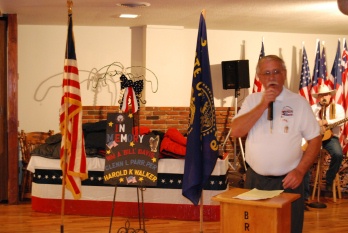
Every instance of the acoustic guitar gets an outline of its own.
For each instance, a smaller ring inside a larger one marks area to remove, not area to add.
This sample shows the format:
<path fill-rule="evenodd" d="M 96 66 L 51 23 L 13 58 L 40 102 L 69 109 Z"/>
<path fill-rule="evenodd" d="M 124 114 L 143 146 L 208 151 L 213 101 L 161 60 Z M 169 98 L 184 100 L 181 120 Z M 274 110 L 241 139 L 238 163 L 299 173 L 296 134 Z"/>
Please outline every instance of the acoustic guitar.
<path fill-rule="evenodd" d="M 325 141 L 331 138 L 332 136 L 332 131 L 331 129 L 347 121 L 348 121 L 348 117 L 347 117 L 343 119 L 334 123 L 330 124 L 326 126 L 325 127 L 325 132 L 321 133 L 322 135 L 322 141 Z"/>
<path fill-rule="evenodd" d="M 330 124 L 326 126 L 325 127 L 325 131 L 323 132 L 321 132 L 322 137 L 322 141 L 325 141 L 331 138 L 333 133 L 332 132 L 332 128 L 333 128 L 347 121 L 348 121 L 348 117 L 347 117 L 343 119 L 334 123 Z M 308 145 L 306 142 L 302 147 L 302 150 L 305 151 Z"/>

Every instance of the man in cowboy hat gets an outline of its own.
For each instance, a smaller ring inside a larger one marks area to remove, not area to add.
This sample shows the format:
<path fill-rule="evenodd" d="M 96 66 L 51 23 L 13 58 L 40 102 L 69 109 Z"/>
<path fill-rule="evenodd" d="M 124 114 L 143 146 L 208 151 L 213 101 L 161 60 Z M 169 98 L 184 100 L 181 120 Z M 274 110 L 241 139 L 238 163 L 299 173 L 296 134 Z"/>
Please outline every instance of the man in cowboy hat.
<path fill-rule="evenodd" d="M 345 118 L 345 114 L 344 110 L 342 106 L 338 104 L 333 102 L 333 97 L 337 90 L 331 90 L 325 85 L 321 85 L 319 88 L 318 93 L 312 94 L 313 97 L 317 99 L 317 103 L 311 106 L 314 113 L 318 121 L 321 128 L 321 132 L 323 137 L 322 142 L 322 147 L 327 150 L 331 157 L 330 165 L 326 173 L 326 189 L 331 192 L 332 188 L 332 185 L 336 175 L 339 170 L 341 163 L 343 159 L 343 154 L 339 139 L 340 130 L 340 126 L 336 126 L 331 129 L 332 125 Z"/>

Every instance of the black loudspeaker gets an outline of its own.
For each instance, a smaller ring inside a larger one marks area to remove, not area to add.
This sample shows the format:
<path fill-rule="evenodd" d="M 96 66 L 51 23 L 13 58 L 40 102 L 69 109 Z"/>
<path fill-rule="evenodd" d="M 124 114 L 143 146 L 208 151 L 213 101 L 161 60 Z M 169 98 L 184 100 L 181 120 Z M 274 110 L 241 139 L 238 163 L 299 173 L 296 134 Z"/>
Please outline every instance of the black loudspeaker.
<path fill-rule="evenodd" d="M 223 89 L 233 89 L 248 88 L 250 87 L 249 76 L 249 61 L 247 60 L 236 60 L 234 61 L 222 61 L 221 63 L 222 69 Z"/>

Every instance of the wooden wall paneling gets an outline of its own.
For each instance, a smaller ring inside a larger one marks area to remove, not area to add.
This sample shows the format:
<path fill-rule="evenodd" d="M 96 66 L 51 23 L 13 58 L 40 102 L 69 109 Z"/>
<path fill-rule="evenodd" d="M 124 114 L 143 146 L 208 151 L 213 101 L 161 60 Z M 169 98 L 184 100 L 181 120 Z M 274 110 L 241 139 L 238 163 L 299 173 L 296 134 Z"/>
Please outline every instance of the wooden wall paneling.
<path fill-rule="evenodd" d="M 4 201 L 8 200 L 8 167 L 7 144 L 7 111 L 7 21 L 6 17 L 1 17 L 0 20 L 0 188 L 0 201 Z"/>
<path fill-rule="evenodd" d="M 17 14 L 9 14 L 8 17 L 8 84 L 7 88 L 8 96 L 7 94 L 8 102 L 8 122 L 7 126 L 8 134 L 8 162 L 9 166 L 8 193 L 8 204 L 14 204 L 18 203 L 19 197 L 19 186 L 18 182 L 19 174 L 19 167 L 18 144 L 18 78 L 18 35 Z"/>

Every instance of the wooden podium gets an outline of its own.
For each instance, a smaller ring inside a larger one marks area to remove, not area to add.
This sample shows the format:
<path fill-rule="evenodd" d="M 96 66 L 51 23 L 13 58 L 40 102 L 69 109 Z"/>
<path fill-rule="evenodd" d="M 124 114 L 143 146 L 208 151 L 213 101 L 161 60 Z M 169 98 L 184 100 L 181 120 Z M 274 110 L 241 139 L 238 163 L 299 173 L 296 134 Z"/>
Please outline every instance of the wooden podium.
<path fill-rule="evenodd" d="M 212 197 L 212 200 L 220 202 L 220 233 L 240 233 L 244 232 L 253 233 L 261 233 L 265 232 L 270 233 L 286 233 L 290 232 L 291 224 L 291 203 L 301 196 L 298 194 L 282 193 L 278 196 L 270 199 L 253 201 L 234 198 L 233 197 L 250 190 L 247 189 L 233 188 L 232 189 Z"/>

